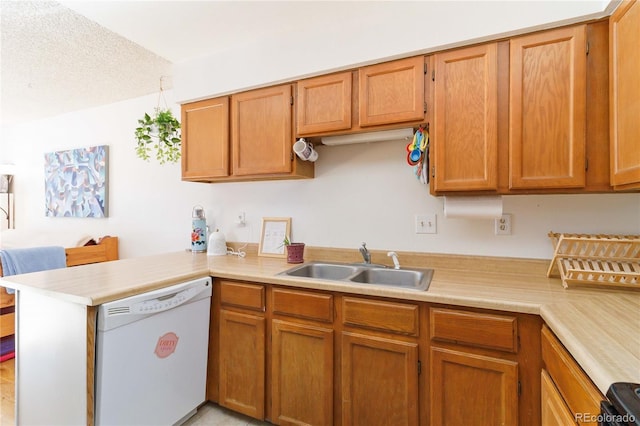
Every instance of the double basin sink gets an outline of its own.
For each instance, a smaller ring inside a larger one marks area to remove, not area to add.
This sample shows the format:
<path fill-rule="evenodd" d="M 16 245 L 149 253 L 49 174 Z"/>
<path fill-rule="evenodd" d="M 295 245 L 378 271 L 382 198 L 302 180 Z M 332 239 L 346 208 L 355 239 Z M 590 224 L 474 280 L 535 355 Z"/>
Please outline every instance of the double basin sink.
<path fill-rule="evenodd" d="M 279 274 L 288 276 L 354 283 L 427 291 L 433 275 L 433 269 L 411 268 L 402 268 L 398 269 L 388 268 L 383 265 L 367 264 L 346 264 L 326 262 L 308 262 L 289 269 Z"/>

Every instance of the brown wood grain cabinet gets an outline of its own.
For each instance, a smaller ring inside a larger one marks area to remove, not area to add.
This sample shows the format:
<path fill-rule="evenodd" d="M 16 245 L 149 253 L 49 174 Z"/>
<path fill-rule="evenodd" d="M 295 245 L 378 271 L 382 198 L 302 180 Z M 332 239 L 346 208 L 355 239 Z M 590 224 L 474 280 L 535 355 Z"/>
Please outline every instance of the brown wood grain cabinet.
<path fill-rule="evenodd" d="M 182 106 L 182 176 L 183 180 L 203 181 L 212 178 L 224 177 L 229 175 L 229 149 L 230 145 L 229 122 L 229 97 L 222 97 L 197 102 L 189 103 Z"/>
<path fill-rule="evenodd" d="M 459 425 L 518 425 L 518 362 L 473 353 L 465 351 L 431 347 L 431 426 L 452 424 Z"/>
<path fill-rule="evenodd" d="M 549 426 L 568 426 L 577 425 L 573 414 L 567 406 L 558 390 L 547 372 L 543 370 L 541 374 L 541 413 L 542 425 Z"/>
<path fill-rule="evenodd" d="M 418 425 L 419 402 L 418 393 L 418 343 L 351 332 L 342 332 L 342 425 Z"/>
<path fill-rule="evenodd" d="M 333 131 L 348 130 L 352 128 L 352 72 L 342 72 L 298 81 L 296 85 L 297 95 L 296 121 L 297 135 L 304 136 Z"/>
<path fill-rule="evenodd" d="M 518 189 L 535 188 L 579 188 L 585 186 L 586 105 L 586 24 L 512 38 L 510 42 L 509 155 L 510 188 Z"/>
<path fill-rule="evenodd" d="M 210 362 L 219 363 L 209 369 L 209 398 L 228 408 L 256 418 L 283 425 L 416 425 L 425 424 L 516 425 L 540 425 L 542 363 L 540 354 L 542 321 L 539 316 L 451 306 L 238 281 L 215 279 L 213 319 L 220 324 L 211 332 L 216 344 L 210 346 L 218 355 L 210 353 Z"/>
<path fill-rule="evenodd" d="M 182 105 L 183 132 L 182 169 L 182 180 L 212 182 L 305 178 L 314 177 L 314 163 L 300 160 L 293 152 L 293 84 L 286 84 L 234 94 L 230 97 L 225 97 Z"/>
<path fill-rule="evenodd" d="M 292 139 L 292 85 L 286 84 L 232 95 L 232 146 L 233 172 L 237 175 L 270 174 L 288 173 L 292 171 Z"/>
<path fill-rule="evenodd" d="M 474 309 L 446 307 L 430 307 L 430 376 L 430 421 L 432 426 L 451 424 L 478 425 L 540 425 L 540 372 L 541 366 L 539 344 L 540 319 L 532 315 L 499 313 Z"/>
<path fill-rule="evenodd" d="M 611 143 L 611 183 L 617 189 L 640 189 L 640 78 L 640 57 L 638 51 L 640 44 L 640 3 L 635 0 L 622 2 L 610 17 L 610 121 Z"/>
<path fill-rule="evenodd" d="M 341 393 L 342 425 L 370 425 L 415 425 L 419 424 L 419 335 L 419 304 L 414 304 L 346 296 L 342 298 L 341 312 L 343 329 L 341 336 Z"/>
<path fill-rule="evenodd" d="M 432 165 L 434 192 L 448 191 L 497 190 L 498 168 L 498 102 L 497 43 L 489 43 L 468 48 L 454 50 L 433 55 L 435 65 L 432 80 L 435 90 L 432 135 L 432 155 L 435 161 Z"/>
<path fill-rule="evenodd" d="M 266 326 L 264 296 L 265 287 L 262 285 L 221 280 L 220 284 L 221 288 L 221 307 L 219 317 L 219 404 L 233 410 L 257 419 L 265 419 L 265 342 Z"/>
<path fill-rule="evenodd" d="M 425 61 L 423 55 L 405 59 L 392 61 L 360 68 L 358 72 L 359 96 L 359 123 L 361 127 L 366 127 L 386 124 L 419 121 L 424 119 L 425 111 L 424 97 L 425 77 Z"/>
<path fill-rule="evenodd" d="M 333 362 L 334 351 L 333 329 L 275 319 L 272 322 L 272 359 L 271 363 L 272 417 L 273 424 L 290 425 L 295 424 L 324 425 L 329 426 L 333 424 L 333 377 L 334 373 Z"/>
<path fill-rule="evenodd" d="M 429 118 L 432 124 L 430 154 L 432 160 L 430 190 L 433 195 L 448 194 L 496 193 L 500 194 L 610 192 L 609 159 L 608 21 L 603 20 L 594 22 L 538 32 L 500 41 L 434 54 L 430 101 L 433 105 Z"/>
<path fill-rule="evenodd" d="M 324 425 L 329 426 L 334 424 L 334 364 L 333 295 L 324 293 L 273 287 L 270 292 L 273 317 L 271 324 L 271 395 L 272 423 L 283 425 Z"/>
<path fill-rule="evenodd" d="M 559 402 L 549 400 L 549 398 L 560 398 L 572 417 L 574 424 L 585 425 L 597 425 L 597 417 L 600 412 L 600 403 L 605 398 L 576 362 L 549 328 L 545 325 L 542 329 L 541 349 L 544 366 L 543 375 L 547 374 L 550 382 L 547 386 L 547 391 L 552 384 L 557 391 L 557 394 L 546 395 L 542 402 L 541 410 L 544 416 L 554 417 L 559 416 L 566 417 L 566 413 L 557 415 L 552 406 L 557 406 Z"/>

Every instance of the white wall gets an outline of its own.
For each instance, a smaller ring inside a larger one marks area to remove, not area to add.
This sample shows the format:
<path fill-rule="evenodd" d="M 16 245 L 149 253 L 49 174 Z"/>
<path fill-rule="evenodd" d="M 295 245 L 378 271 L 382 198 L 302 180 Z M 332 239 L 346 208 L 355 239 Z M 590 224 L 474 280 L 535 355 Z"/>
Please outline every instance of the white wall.
<path fill-rule="evenodd" d="M 546 232 L 640 233 L 640 194 L 513 196 L 505 197 L 504 211 L 513 214 L 513 235 L 495 237 L 491 220 L 448 219 L 443 217 L 442 199 L 428 195 L 428 190 L 418 182 L 405 162 L 405 144 L 384 143 L 318 148 L 320 157 L 317 163 L 315 180 L 213 184 L 180 182 L 180 166 L 146 163 L 135 156 L 133 134 L 138 118 L 156 106 L 158 96 L 149 96 L 4 129 L 0 146 L 0 162 L 15 162 L 16 226 L 23 229 L 50 230 L 82 229 L 93 235 L 118 235 L 121 240 L 121 258 L 187 249 L 189 245 L 190 218 L 193 205 L 203 204 L 211 228 L 220 227 L 230 241 L 258 241 L 262 216 L 289 216 L 293 218 L 293 238 L 311 245 L 356 248 L 365 240 L 370 248 L 522 257 L 551 258 L 552 250 Z M 176 66 L 175 92 L 165 92 L 170 103 L 217 94 L 388 57 L 528 27 L 602 12 L 606 5 L 601 1 L 559 2 L 515 2 L 372 2 L 356 23 L 337 20 L 323 31 L 284 35 Z M 103 219 L 45 218 L 44 213 L 44 152 L 104 144 L 109 145 L 109 218 Z M 415 213 L 437 213 L 437 235 L 414 235 L 413 226 Z M 246 212 L 247 226 L 241 229 L 234 224 L 238 212 Z M 179 106 L 174 104 L 174 113 L 179 114 Z"/>
<path fill-rule="evenodd" d="M 180 166 L 144 162 L 135 156 L 133 134 L 137 119 L 156 105 L 157 96 L 148 96 L 18 126 L 3 134 L 0 162 L 12 160 L 16 165 L 16 228 L 32 230 L 85 230 L 92 235 L 118 235 L 121 239 L 121 258 L 181 250 L 189 248 L 190 215 L 194 204 L 205 206 L 209 226 L 222 229 L 229 241 L 258 241 L 262 216 L 292 216 L 293 238 L 311 245 L 356 248 L 363 240 L 373 249 L 548 258 L 553 254 L 546 232 L 640 233 L 640 194 L 520 196 L 505 197 L 504 210 L 513 215 L 513 234 L 509 236 L 494 236 L 492 220 L 446 219 L 443 215 L 442 199 L 430 196 L 426 186 L 421 185 L 405 162 L 405 144 L 389 142 L 334 147 L 320 146 L 315 179 L 309 180 L 207 184 L 180 182 Z M 104 219 L 50 218 L 44 216 L 44 152 L 103 144 L 109 145 L 109 217 Z M 436 213 L 438 233 L 434 235 L 415 235 L 413 222 L 415 213 Z M 247 227 L 241 228 L 235 225 L 236 216 L 241 211 L 246 213 Z M 172 101 L 172 92 L 167 92 L 168 101 Z"/>
<path fill-rule="evenodd" d="M 175 98 L 180 103 L 265 85 L 271 82 L 289 81 L 298 78 L 414 54 L 424 53 L 464 44 L 516 34 L 524 29 L 538 29 L 604 16 L 606 6 L 601 0 L 561 1 L 501 1 L 376 1 L 340 2 L 340 10 L 347 9 L 353 13 L 336 13 L 331 21 L 304 16 L 299 19 L 307 21 L 306 32 L 283 33 L 261 38 L 229 50 L 174 65 Z M 336 3 L 324 2 L 329 7 Z"/>

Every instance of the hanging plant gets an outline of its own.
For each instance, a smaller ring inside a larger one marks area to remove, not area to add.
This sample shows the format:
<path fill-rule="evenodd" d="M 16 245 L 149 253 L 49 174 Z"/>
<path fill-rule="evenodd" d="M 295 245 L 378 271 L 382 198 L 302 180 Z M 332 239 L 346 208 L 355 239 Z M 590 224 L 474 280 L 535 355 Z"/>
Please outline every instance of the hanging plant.
<path fill-rule="evenodd" d="M 181 145 L 180 124 L 178 120 L 173 117 L 172 110 L 156 108 L 154 117 L 146 113 L 143 118 L 138 120 L 139 126 L 135 129 L 135 134 L 137 142 L 136 155 L 144 160 L 148 161 L 155 150 L 155 157 L 162 165 L 166 162 L 173 163 L 177 162 L 180 158 L 181 154 Z"/>
<path fill-rule="evenodd" d="M 137 141 L 136 152 L 137 156 L 146 161 L 150 159 L 155 150 L 155 157 L 161 165 L 167 162 L 172 163 L 176 163 L 181 158 L 181 144 L 180 123 L 173 115 L 167 104 L 166 100 L 163 93 L 163 78 L 161 75 L 160 80 L 160 88 L 157 107 L 155 109 L 155 114 L 152 116 L 145 112 L 143 118 L 138 120 L 139 125 L 135 131 L 135 136 Z M 164 100 L 164 109 L 160 109 L 160 101 Z"/>

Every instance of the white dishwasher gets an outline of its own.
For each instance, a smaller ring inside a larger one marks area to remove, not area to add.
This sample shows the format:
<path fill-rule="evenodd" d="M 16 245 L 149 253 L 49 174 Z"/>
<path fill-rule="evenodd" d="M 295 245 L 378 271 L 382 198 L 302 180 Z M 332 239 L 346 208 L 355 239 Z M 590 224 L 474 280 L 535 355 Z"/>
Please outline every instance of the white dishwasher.
<path fill-rule="evenodd" d="M 210 311 L 212 288 L 211 278 L 207 277 L 103 304 L 98 309 L 96 351 L 95 412 L 95 424 L 99 426 L 129 425 L 134 426 L 151 425 L 155 426 L 180 424 L 193 415 L 199 405 L 206 400 L 206 385 Z"/>

